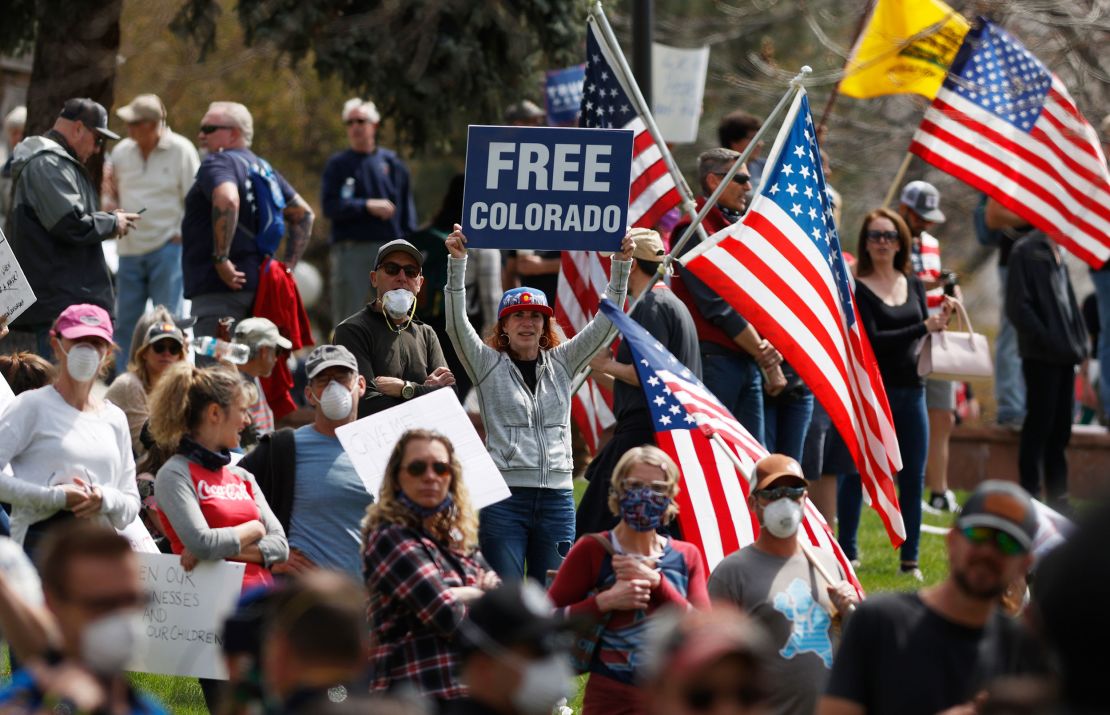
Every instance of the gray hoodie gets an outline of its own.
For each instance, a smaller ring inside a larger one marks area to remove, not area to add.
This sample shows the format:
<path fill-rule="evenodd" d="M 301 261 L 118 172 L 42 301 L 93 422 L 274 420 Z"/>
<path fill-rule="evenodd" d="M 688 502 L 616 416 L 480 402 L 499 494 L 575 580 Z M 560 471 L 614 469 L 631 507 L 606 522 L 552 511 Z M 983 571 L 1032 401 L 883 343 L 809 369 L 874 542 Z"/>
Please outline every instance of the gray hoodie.
<path fill-rule="evenodd" d="M 96 210 L 99 204 L 97 193 L 86 168 L 63 146 L 61 136 L 49 131 L 45 136 L 28 137 L 14 149 L 12 167 L 12 179 L 15 189 L 11 218 L 11 246 L 38 300 L 14 322 L 17 327 L 33 328 L 48 325 L 70 304 L 93 303 L 113 313 L 114 297 L 109 272 L 100 243 L 114 236 L 117 226 L 116 214 Z"/>
<path fill-rule="evenodd" d="M 495 350 L 482 341 L 467 318 L 464 281 L 467 259 L 449 258 L 446 290 L 447 330 L 461 361 L 477 390 L 487 436 L 486 447 L 509 487 L 572 488 L 573 467 L 570 430 L 571 386 L 574 378 L 603 346 L 612 325 L 600 312 L 573 338 L 553 348 L 540 351 L 535 394 L 528 388 L 519 370 L 506 353 Z M 607 295 L 617 306 L 624 304 L 631 261 L 613 260 Z"/>

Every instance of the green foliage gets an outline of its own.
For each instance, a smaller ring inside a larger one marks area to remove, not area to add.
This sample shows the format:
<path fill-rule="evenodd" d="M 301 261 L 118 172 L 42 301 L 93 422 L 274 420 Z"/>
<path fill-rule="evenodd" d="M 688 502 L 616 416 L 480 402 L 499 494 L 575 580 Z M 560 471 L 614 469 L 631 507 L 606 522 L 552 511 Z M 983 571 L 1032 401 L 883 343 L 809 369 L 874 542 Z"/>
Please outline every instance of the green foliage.
<path fill-rule="evenodd" d="M 481 3 L 435 0 L 319 0 L 310 4 L 294 0 L 242 0 L 237 9 L 247 45 L 268 44 L 298 63 L 309 58 L 321 77 L 337 77 L 346 88 L 374 99 L 385 117 L 392 119 L 400 142 L 418 148 L 447 146 L 468 121 L 495 122 L 504 106 L 524 96 L 535 96 L 537 71 L 547 66 L 563 66 L 579 61 L 586 8 L 581 3 L 562 0 L 489 0 Z M 215 46 L 216 0 L 188 0 L 174 21 L 175 30 L 189 34 L 205 52 Z"/>

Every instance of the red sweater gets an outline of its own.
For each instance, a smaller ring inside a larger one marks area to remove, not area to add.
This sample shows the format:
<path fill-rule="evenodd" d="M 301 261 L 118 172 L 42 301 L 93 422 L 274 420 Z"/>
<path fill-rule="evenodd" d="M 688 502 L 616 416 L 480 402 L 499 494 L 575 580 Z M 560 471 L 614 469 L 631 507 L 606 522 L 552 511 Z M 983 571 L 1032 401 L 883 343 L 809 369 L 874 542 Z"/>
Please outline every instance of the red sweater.
<path fill-rule="evenodd" d="M 687 306 L 694 321 L 699 341 L 714 343 L 733 352 L 740 352 L 741 348 L 735 342 L 732 337 L 719 327 L 705 318 L 695 302 L 693 295 L 685 285 L 682 278 L 683 270 L 679 269 L 672 277 L 671 288 L 675 295 Z M 732 224 L 715 205 L 706 216 L 702 223 L 708 235 L 712 235 L 732 225 Z M 688 216 L 684 216 L 671 232 L 672 243 L 678 241 L 692 221 Z M 701 242 L 696 232 L 691 237 L 683 248 L 682 254 L 687 253 Z M 697 207 L 699 211 L 705 205 L 706 197 L 697 197 Z"/>

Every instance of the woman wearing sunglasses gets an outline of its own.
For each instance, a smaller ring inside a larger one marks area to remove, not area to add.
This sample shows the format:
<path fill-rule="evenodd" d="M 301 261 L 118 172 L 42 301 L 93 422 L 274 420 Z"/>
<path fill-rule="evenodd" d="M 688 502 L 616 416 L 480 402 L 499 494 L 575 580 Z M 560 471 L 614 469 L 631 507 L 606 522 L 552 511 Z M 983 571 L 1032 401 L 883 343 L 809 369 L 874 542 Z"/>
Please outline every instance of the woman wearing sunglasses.
<path fill-rule="evenodd" d="M 928 332 L 944 331 L 953 306 L 947 297 L 939 313 L 929 316 L 923 284 L 912 272 L 910 231 L 903 219 L 895 212 L 883 208 L 871 211 L 864 219 L 859 238 L 855 293 L 860 317 L 877 360 L 891 410 L 903 465 L 897 476 L 900 508 L 906 531 L 906 539 L 901 548 L 901 573 L 919 581 L 923 579 L 918 563 L 922 495 L 929 433 L 925 401 L 924 380 L 917 374 L 917 360 L 922 340 Z M 844 479 L 838 497 L 838 517 L 841 543 L 850 559 L 857 558 L 855 534 L 858 527 L 862 498 L 860 482 L 858 476 Z"/>
<path fill-rule="evenodd" d="M 571 389 L 575 377 L 607 342 L 611 323 L 599 312 L 578 334 L 568 341 L 563 340 L 544 292 L 528 287 L 513 288 L 502 295 L 495 327 L 483 341 L 466 317 L 465 275 L 467 262 L 466 239 L 457 223 L 445 244 L 450 254 L 446 289 L 447 331 L 476 389 L 486 432 L 486 447 L 513 494 L 510 498 L 482 510 L 479 537 L 483 552 L 500 576 L 507 580 L 528 576 L 543 584 L 548 571 L 558 569 L 575 538 L 575 513 L 572 484 L 573 468 L 570 427 Z M 613 255 L 607 297 L 619 306 L 624 304 L 635 242 L 630 233 L 623 238 L 620 253 Z"/>
<path fill-rule="evenodd" d="M 707 580 L 699 550 L 692 544 L 665 537 L 657 532 L 677 515 L 678 467 L 666 453 L 654 446 L 646 445 L 626 451 L 612 471 L 609 508 L 621 520 L 611 531 L 586 535 L 575 544 L 555 576 L 548 595 L 567 615 L 591 617 L 604 626 L 589 657 L 579 656 L 579 666 L 590 673 L 583 700 L 583 715 L 638 715 L 646 711 L 636 684 L 643 675 L 639 668 L 647 654 L 647 623 L 657 610 L 666 606 L 683 610 L 709 607 Z"/>
<path fill-rule="evenodd" d="M 389 457 L 377 502 L 369 507 L 363 523 L 363 550 L 372 646 L 370 654 L 370 688 L 376 692 L 411 687 L 441 703 L 462 697 L 467 692 L 459 680 L 456 632 L 469 603 L 500 583 L 495 573 L 487 568 L 477 550 L 477 516 L 470 504 L 459 461 L 448 438 L 425 429 L 404 432 Z"/>
<path fill-rule="evenodd" d="M 140 441 L 140 433 L 150 414 L 148 402 L 150 394 L 167 368 L 185 358 L 186 340 L 184 334 L 175 324 L 172 316 L 164 306 L 157 306 L 147 321 L 140 320 L 141 334 L 137 329 L 128 363 L 128 370 L 114 380 L 105 395 L 106 399 L 122 409 L 127 417 L 133 449 L 138 459 L 147 451 Z"/>

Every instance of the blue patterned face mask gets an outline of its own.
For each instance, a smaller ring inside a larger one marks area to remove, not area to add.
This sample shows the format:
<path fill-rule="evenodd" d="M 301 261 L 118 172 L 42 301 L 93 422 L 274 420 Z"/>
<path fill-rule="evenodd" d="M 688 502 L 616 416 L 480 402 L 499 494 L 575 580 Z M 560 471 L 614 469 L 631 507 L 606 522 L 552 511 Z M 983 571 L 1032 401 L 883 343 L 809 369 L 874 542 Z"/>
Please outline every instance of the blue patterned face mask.
<path fill-rule="evenodd" d="M 425 507 L 419 504 L 410 498 L 402 491 L 398 490 L 396 494 L 397 501 L 422 519 L 434 516 L 450 509 L 453 505 L 453 499 L 449 493 L 440 504 L 435 507 Z"/>
<path fill-rule="evenodd" d="M 663 517 L 671 503 L 671 497 L 657 493 L 649 487 L 633 487 L 627 489 L 619 501 L 619 506 L 622 519 L 629 527 L 636 531 L 644 532 L 657 530 L 663 523 Z"/>

